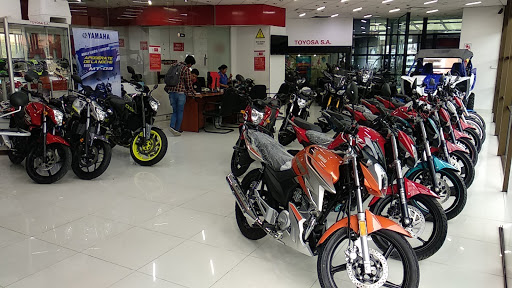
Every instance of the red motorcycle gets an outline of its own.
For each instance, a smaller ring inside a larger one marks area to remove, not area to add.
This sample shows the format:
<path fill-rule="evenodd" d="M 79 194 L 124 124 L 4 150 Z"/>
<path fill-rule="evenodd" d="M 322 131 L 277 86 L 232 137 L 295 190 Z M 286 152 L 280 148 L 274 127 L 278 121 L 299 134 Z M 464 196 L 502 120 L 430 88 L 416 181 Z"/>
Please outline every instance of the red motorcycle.
<path fill-rule="evenodd" d="M 42 184 L 48 184 L 53 183 L 63 178 L 71 166 L 72 156 L 69 144 L 61 137 L 56 135 L 56 131 L 60 125 L 61 127 L 64 116 L 62 112 L 53 109 L 48 105 L 37 102 L 29 102 L 28 92 L 34 97 L 42 97 L 37 93 L 23 89 L 9 96 L 9 103 L 4 102 L 0 111 L 0 117 L 4 118 L 10 117 L 10 129 L 0 129 L 0 146 L 5 145 L 9 148 L 9 159 L 15 164 L 20 164 L 26 157 L 26 171 L 30 178 L 36 182 Z"/>

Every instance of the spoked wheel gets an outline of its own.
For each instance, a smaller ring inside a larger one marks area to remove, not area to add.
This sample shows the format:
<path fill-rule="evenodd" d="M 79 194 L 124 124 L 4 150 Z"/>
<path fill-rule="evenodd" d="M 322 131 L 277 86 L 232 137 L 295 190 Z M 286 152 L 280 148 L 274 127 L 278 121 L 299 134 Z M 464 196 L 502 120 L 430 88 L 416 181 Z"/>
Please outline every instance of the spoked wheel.
<path fill-rule="evenodd" d="M 466 204 L 467 198 L 467 190 L 462 179 L 460 177 L 456 172 L 452 170 L 442 169 L 436 173 L 437 185 L 440 189 L 437 193 L 440 197 L 439 201 L 445 212 L 448 220 L 452 219 L 462 212 Z M 410 175 L 407 178 L 423 185 L 433 190 L 432 177 L 429 171 L 424 169 L 421 169 L 414 172 Z"/>
<path fill-rule="evenodd" d="M 92 146 L 88 147 L 88 154 L 85 153 L 85 143 L 82 143 L 74 153 L 73 158 L 72 165 L 72 169 L 75 174 L 81 179 L 90 180 L 98 177 L 104 173 L 108 167 L 110 163 L 112 154 L 112 149 L 110 144 L 103 141 L 94 141 Z"/>
<path fill-rule="evenodd" d="M 26 163 L 26 170 L 29 177 L 37 183 L 42 184 L 51 184 L 61 179 L 68 171 L 72 161 L 72 156 L 70 148 L 62 144 L 53 143 L 47 146 L 46 155 L 43 155 L 43 148 L 39 145 L 31 150 L 27 158 Z"/>
<path fill-rule="evenodd" d="M 371 265 L 371 273 L 367 274 L 364 271 L 363 260 L 358 248 L 358 244 L 354 245 L 358 240 L 355 234 L 351 233 L 351 239 L 348 238 L 347 232 L 347 228 L 342 228 L 329 237 L 320 248 L 317 264 L 317 271 L 321 287 L 325 288 L 346 287 L 363 287 L 367 288 L 376 287 L 401 287 L 414 288 L 419 286 L 419 269 L 418 260 L 410 244 L 399 234 L 395 232 L 387 230 L 379 230 L 369 235 L 368 240 Z M 376 239 L 385 245 L 382 250 L 376 246 L 374 242 Z M 355 259 L 348 262 L 346 253 L 354 255 Z"/>
<path fill-rule="evenodd" d="M 442 207 L 435 198 L 423 195 L 417 195 L 408 200 L 408 213 L 412 223 L 405 228 L 414 238 L 406 238 L 414 250 L 419 260 L 423 260 L 428 258 L 437 252 L 442 246 L 446 238 L 448 229 L 447 218 Z M 391 219 L 400 224 L 402 223 L 402 216 L 400 202 L 399 198 L 395 195 L 386 197 L 382 199 L 373 207 L 372 212 L 378 215 Z M 382 248 L 384 244 L 376 242 L 377 245 Z"/>
<path fill-rule="evenodd" d="M 449 160 L 450 164 L 457 168 L 460 172 L 459 174 L 464 181 L 466 188 L 469 188 L 472 184 L 474 180 L 475 174 L 475 168 L 473 164 L 470 159 L 468 154 L 461 151 L 454 151 L 449 155 L 450 159 Z"/>
<path fill-rule="evenodd" d="M 166 153 L 168 147 L 168 143 L 167 138 L 164 132 L 160 128 L 152 127 L 150 138 L 147 141 L 141 131 L 134 139 L 130 148 L 131 155 L 134 161 L 138 164 L 142 166 L 150 166 L 154 165 L 163 159 Z"/>

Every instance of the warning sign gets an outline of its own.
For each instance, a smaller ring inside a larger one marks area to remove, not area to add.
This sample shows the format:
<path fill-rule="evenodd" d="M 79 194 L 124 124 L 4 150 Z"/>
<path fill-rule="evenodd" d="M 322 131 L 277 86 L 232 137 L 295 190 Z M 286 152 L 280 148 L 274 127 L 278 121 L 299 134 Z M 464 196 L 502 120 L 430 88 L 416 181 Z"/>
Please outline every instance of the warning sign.
<path fill-rule="evenodd" d="M 262 29 L 259 29 L 259 30 L 256 36 L 257 39 L 264 39 L 265 37 L 263 33 Z"/>
<path fill-rule="evenodd" d="M 264 71 L 266 70 L 265 63 L 266 62 L 265 51 L 263 50 L 255 50 L 254 53 L 254 71 Z"/>

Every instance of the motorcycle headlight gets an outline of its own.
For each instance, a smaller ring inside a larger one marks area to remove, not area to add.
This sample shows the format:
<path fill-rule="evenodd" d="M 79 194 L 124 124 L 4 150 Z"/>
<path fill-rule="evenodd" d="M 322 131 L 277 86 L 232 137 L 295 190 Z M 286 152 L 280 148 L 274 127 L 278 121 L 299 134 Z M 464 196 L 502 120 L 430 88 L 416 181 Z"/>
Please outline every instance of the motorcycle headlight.
<path fill-rule="evenodd" d="M 255 109 L 253 109 L 251 113 L 251 119 L 254 124 L 258 124 L 262 122 L 264 115 L 264 113 L 260 112 Z"/>
<path fill-rule="evenodd" d="M 107 113 L 103 110 L 104 109 L 95 102 L 92 102 L 93 111 L 92 115 L 96 120 L 100 121 L 104 121 L 107 116 Z"/>
<path fill-rule="evenodd" d="M 62 126 L 64 117 L 64 114 L 62 112 L 58 110 L 54 110 L 53 113 L 54 111 L 54 116 L 57 126 Z"/>
<path fill-rule="evenodd" d="M 305 99 L 299 98 L 297 101 L 297 103 L 300 109 L 301 109 L 305 108 L 307 104 L 307 100 Z"/>
<path fill-rule="evenodd" d="M 368 74 L 364 74 L 366 75 L 363 75 L 362 79 L 363 83 L 367 83 L 369 79 L 370 76 Z"/>
<path fill-rule="evenodd" d="M 157 112 L 158 108 L 158 106 L 161 104 L 155 99 L 150 99 L 149 103 L 151 108 L 152 108 L 153 111 Z"/>

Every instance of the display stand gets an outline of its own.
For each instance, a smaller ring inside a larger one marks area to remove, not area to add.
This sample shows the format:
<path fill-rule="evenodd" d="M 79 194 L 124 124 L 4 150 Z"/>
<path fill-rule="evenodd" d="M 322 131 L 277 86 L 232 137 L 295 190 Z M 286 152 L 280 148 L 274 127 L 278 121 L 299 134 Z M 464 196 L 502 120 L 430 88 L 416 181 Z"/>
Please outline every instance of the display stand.
<path fill-rule="evenodd" d="M 2 99 L 7 100 L 7 94 L 14 93 L 19 86 L 26 84 L 23 77 L 25 72 L 29 70 L 35 71 L 40 75 L 40 79 L 43 84 L 43 88 L 50 96 L 55 97 L 61 96 L 67 93 L 68 89 L 72 88 L 71 76 L 72 72 L 72 59 L 69 24 L 40 22 L 12 19 L 8 17 L 0 18 L 3 29 L 0 30 L 0 59 L 6 59 L 8 74 L 8 83 L 6 78 L 2 79 Z M 22 64 L 26 65 L 26 69 L 15 69 L 15 64 Z"/>

